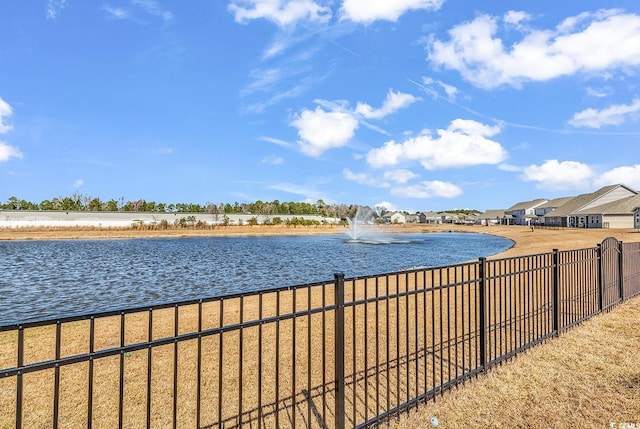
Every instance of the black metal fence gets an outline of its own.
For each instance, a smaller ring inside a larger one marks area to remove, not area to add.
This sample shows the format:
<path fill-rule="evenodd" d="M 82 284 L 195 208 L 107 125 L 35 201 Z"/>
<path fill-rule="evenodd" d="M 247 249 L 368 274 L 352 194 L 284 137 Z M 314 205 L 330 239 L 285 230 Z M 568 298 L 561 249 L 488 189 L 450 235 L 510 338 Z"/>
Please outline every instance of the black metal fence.
<path fill-rule="evenodd" d="M 109 427 L 190 427 L 194 428 L 267 427 L 364 427 L 380 424 L 398 413 L 428 399 L 510 357 L 640 293 L 640 243 L 623 243 L 609 237 L 595 248 L 496 259 L 350 279 L 338 273 L 331 281 L 208 299 L 0 327 L 0 383 L 0 427 Z"/>

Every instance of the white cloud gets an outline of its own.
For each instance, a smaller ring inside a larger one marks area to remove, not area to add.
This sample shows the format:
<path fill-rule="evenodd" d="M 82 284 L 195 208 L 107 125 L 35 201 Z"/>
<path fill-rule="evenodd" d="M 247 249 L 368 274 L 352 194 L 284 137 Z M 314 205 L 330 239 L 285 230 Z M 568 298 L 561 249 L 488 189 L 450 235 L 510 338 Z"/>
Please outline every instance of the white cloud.
<path fill-rule="evenodd" d="M 5 133 L 9 131 L 13 128 L 12 125 L 4 124 L 4 119 L 11 116 L 13 113 L 11 106 L 0 97 L 0 134 Z"/>
<path fill-rule="evenodd" d="M 272 42 L 270 46 L 263 52 L 262 59 L 268 59 L 274 57 L 285 51 L 292 43 L 288 43 L 288 39 L 281 38 Z"/>
<path fill-rule="evenodd" d="M 619 69 L 623 71 L 628 67 L 640 65 L 640 15 L 623 13 L 618 10 L 607 10 L 568 18 L 555 29 L 541 30 L 527 30 L 522 40 L 506 47 L 503 40 L 496 36 L 498 28 L 497 18 L 487 15 L 480 15 L 472 21 L 455 26 L 449 31 L 450 41 L 433 40 L 430 45 L 429 59 L 436 65 L 456 70 L 467 80 L 479 87 L 489 89 L 505 85 L 517 86 L 527 81 L 544 81 L 577 73 L 606 73 Z"/>
<path fill-rule="evenodd" d="M 0 97 L 0 134 L 6 133 L 13 129 L 13 126 L 5 123 L 5 118 L 10 117 L 13 113 L 11 106 Z M 0 162 L 5 162 L 12 158 L 22 158 L 23 155 L 17 147 L 8 144 L 0 140 Z"/>
<path fill-rule="evenodd" d="M 282 147 L 291 148 L 295 146 L 295 145 L 289 142 L 283 140 L 270 137 L 266 136 L 265 136 L 258 137 L 258 141 L 259 140 L 271 143 Z"/>
<path fill-rule="evenodd" d="M 411 10 L 438 10 L 444 2 L 444 0 L 350 0 L 344 0 L 340 11 L 341 19 L 347 19 L 358 23 L 369 24 L 377 20 L 397 21 L 400 16 Z"/>
<path fill-rule="evenodd" d="M 328 112 L 317 106 L 315 110 L 304 110 L 296 116 L 291 125 L 298 129 L 299 143 L 302 152 L 310 156 L 319 156 L 327 150 L 344 146 L 353 136 L 358 126 L 358 122 L 350 113 L 342 111 L 330 111 Z"/>
<path fill-rule="evenodd" d="M 405 155 L 405 151 L 408 152 L 411 147 L 415 145 L 416 139 L 411 139 L 402 144 L 397 143 L 392 140 L 387 142 L 380 148 L 373 149 L 367 153 L 366 158 L 367 161 L 372 167 L 377 168 L 396 165 L 404 159 L 408 159 L 409 155 Z"/>
<path fill-rule="evenodd" d="M 380 180 L 365 173 L 356 173 L 347 168 L 343 169 L 343 177 L 347 180 L 356 182 L 363 185 L 376 187 L 380 187 L 384 188 L 389 187 L 389 184 L 385 182 L 381 182 Z"/>
<path fill-rule="evenodd" d="M 253 69 L 250 73 L 250 81 L 241 91 L 241 97 L 248 97 L 254 96 L 246 110 L 253 113 L 259 113 L 268 107 L 278 103 L 285 99 L 298 97 L 312 87 L 323 81 L 331 74 L 331 70 L 319 70 L 311 66 L 312 59 L 319 48 L 307 45 L 299 52 L 282 58 L 271 67 Z M 293 44 L 302 43 L 298 41 Z"/>
<path fill-rule="evenodd" d="M 241 23 L 256 19 L 265 19 L 273 22 L 282 27 L 290 25 L 302 20 L 321 22 L 327 22 L 331 17 L 331 11 L 329 7 L 322 6 L 312 0 L 234 0 L 228 5 L 228 10 L 234 14 L 235 21 Z"/>
<path fill-rule="evenodd" d="M 73 186 L 74 188 L 78 188 L 82 186 L 84 184 L 84 180 L 82 179 L 78 179 L 74 182 Z"/>
<path fill-rule="evenodd" d="M 424 91 L 428 94 L 435 99 L 436 98 L 442 97 L 437 89 L 432 88 L 436 84 L 441 87 L 444 91 L 449 101 L 455 101 L 456 98 L 459 92 L 458 88 L 454 86 L 438 80 L 424 76 L 426 77 L 422 77 L 422 84 L 409 80 L 411 82 L 417 85 Z"/>
<path fill-rule="evenodd" d="M 247 106 L 245 110 L 252 113 L 260 113 L 269 107 L 276 104 L 285 99 L 297 97 L 307 91 L 309 87 L 323 78 L 316 79 L 309 77 L 298 80 L 296 85 L 292 87 L 275 93 L 268 98 L 260 98 L 261 101 L 253 103 Z"/>
<path fill-rule="evenodd" d="M 258 69 L 250 71 L 250 76 L 252 79 L 251 83 L 241 90 L 241 95 L 246 96 L 258 91 L 265 91 L 269 90 L 277 83 L 282 80 L 283 76 L 290 74 L 287 71 L 281 68 L 272 68 L 268 69 Z"/>
<path fill-rule="evenodd" d="M 612 94 L 613 90 L 609 87 L 597 88 L 587 87 L 586 90 L 588 95 L 594 97 L 599 98 L 603 98 L 608 96 Z"/>
<path fill-rule="evenodd" d="M 521 24 L 522 22 L 531 20 L 531 16 L 527 13 L 522 11 L 515 11 L 511 10 L 506 13 L 504 17 L 504 22 L 522 29 Z"/>
<path fill-rule="evenodd" d="M 310 203 L 314 203 L 318 200 L 321 199 L 328 203 L 333 203 L 332 199 L 326 195 L 318 191 L 295 184 L 284 182 L 286 183 L 280 183 L 268 186 L 271 189 L 279 190 L 285 192 L 303 196 L 305 201 Z"/>
<path fill-rule="evenodd" d="M 4 162 L 8 161 L 12 158 L 22 158 L 23 154 L 19 150 L 18 148 L 7 144 L 7 143 L 0 141 L 0 162 Z"/>
<path fill-rule="evenodd" d="M 163 8 L 154 0 L 132 0 L 131 3 L 139 8 L 146 14 L 153 17 L 158 18 L 165 23 L 171 22 L 174 18 L 173 13 Z M 119 20 L 128 20 L 141 24 L 145 22 L 137 17 L 129 10 L 120 7 L 114 7 L 110 5 L 103 5 L 102 9 L 110 15 L 108 17 Z"/>
<path fill-rule="evenodd" d="M 521 178 L 525 181 L 537 182 L 537 187 L 542 189 L 559 190 L 584 189 L 590 187 L 594 176 L 594 171 L 586 164 L 574 161 L 566 161 L 560 162 L 554 159 L 545 161 L 542 165 L 532 165 L 524 168 Z"/>
<path fill-rule="evenodd" d="M 382 207 L 389 211 L 393 212 L 394 211 L 398 211 L 398 208 L 393 203 L 386 201 L 382 201 L 374 205 L 374 207 Z"/>
<path fill-rule="evenodd" d="M 374 109 L 369 105 L 365 103 L 358 103 L 356 107 L 355 112 L 367 119 L 380 119 L 401 109 L 406 107 L 421 99 L 410 94 L 390 90 L 387 94 L 383 106 L 379 109 Z"/>
<path fill-rule="evenodd" d="M 575 30 L 581 24 L 590 20 L 590 19 L 603 20 L 611 16 L 618 15 L 623 13 L 623 9 L 600 9 L 594 12 L 583 12 L 567 18 L 556 27 L 559 33 L 569 33 Z"/>
<path fill-rule="evenodd" d="M 391 136 L 391 133 L 390 133 L 384 129 L 376 125 L 362 119 L 360 119 L 360 124 L 365 127 L 371 130 L 386 136 Z"/>
<path fill-rule="evenodd" d="M 66 6 L 66 0 L 48 0 L 47 5 L 46 15 L 47 19 L 56 19 L 61 12 Z"/>
<path fill-rule="evenodd" d="M 619 183 L 624 184 L 636 190 L 640 190 L 640 163 L 632 166 L 624 166 L 615 168 L 604 173 L 596 179 L 596 184 L 602 186 Z"/>
<path fill-rule="evenodd" d="M 408 169 L 399 169 L 387 171 L 383 175 L 383 181 L 378 177 L 372 176 L 366 173 L 356 173 L 347 168 L 343 169 L 343 177 L 348 180 L 357 182 L 358 183 L 364 185 L 382 188 L 386 188 L 390 187 L 389 180 L 398 184 L 404 184 L 419 176 Z"/>
<path fill-rule="evenodd" d="M 173 20 L 173 14 L 169 11 L 164 9 L 154 0 L 132 0 L 132 3 L 140 7 L 148 14 L 162 19 L 165 23 Z"/>
<path fill-rule="evenodd" d="M 391 190 L 391 194 L 395 196 L 407 198 L 431 198 L 435 197 L 452 198 L 456 197 L 462 194 L 463 192 L 461 188 L 449 182 L 437 181 L 424 181 L 414 185 L 405 187 L 395 188 Z"/>
<path fill-rule="evenodd" d="M 630 116 L 640 111 L 640 98 L 635 98 L 630 105 L 622 104 L 612 105 L 602 110 L 598 110 L 589 108 L 575 114 L 572 119 L 567 122 L 574 127 L 579 127 L 600 128 L 607 125 L 620 125 Z"/>
<path fill-rule="evenodd" d="M 106 11 L 112 18 L 122 20 L 126 20 L 131 18 L 129 13 L 127 10 L 117 7 L 112 7 L 108 5 L 103 5 L 102 9 Z"/>
<path fill-rule="evenodd" d="M 498 169 L 502 171 L 513 172 L 521 172 L 522 170 L 522 168 L 520 167 L 504 163 L 498 166 Z"/>
<path fill-rule="evenodd" d="M 441 86 L 447 95 L 449 100 L 455 101 L 458 91 L 458 89 L 454 86 L 446 84 L 440 81 L 436 82 Z"/>
<path fill-rule="evenodd" d="M 421 99 L 412 95 L 390 90 L 387 95 L 381 109 L 375 109 L 367 104 L 359 102 L 353 110 L 349 107 L 349 103 L 343 100 L 333 101 L 318 99 L 314 101 L 319 106 L 314 110 L 305 109 L 294 117 L 290 124 L 298 129 L 299 143 L 303 153 L 312 156 L 318 156 L 330 149 L 345 146 L 354 135 L 356 130 L 361 124 L 383 134 L 389 134 L 376 126 L 368 123 L 364 119 L 380 119 Z"/>
<path fill-rule="evenodd" d="M 384 173 L 384 179 L 391 180 L 395 182 L 400 184 L 404 184 L 419 176 L 408 169 L 394 169 L 396 170 L 391 170 Z"/>
<path fill-rule="evenodd" d="M 264 158 L 260 161 L 264 164 L 279 165 L 283 164 L 284 161 L 283 158 L 274 156 L 268 156 Z"/>
<path fill-rule="evenodd" d="M 403 161 L 418 161 L 427 170 L 447 168 L 465 167 L 484 164 L 497 164 L 507 159 L 507 152 L 499 143 L 487 138 L 497 134 L 501 129 L 497 126 L 493 127 L 471 120 L 455 119 L 447 129 L 438 129 L 436 138 L 429 134 L 423 134 L 417 137 L 409 139 L 402 143 L 391 141 L 385 143 L 382 147 L 371 150 L 366 157 L 368 163 L 375 168 L 395 165 Z"/>

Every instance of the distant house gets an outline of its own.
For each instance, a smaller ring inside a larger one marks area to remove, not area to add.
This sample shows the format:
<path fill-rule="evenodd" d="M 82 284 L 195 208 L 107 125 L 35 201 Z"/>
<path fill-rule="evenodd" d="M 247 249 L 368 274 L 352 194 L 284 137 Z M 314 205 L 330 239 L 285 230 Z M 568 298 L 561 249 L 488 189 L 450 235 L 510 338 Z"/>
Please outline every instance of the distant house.
<path fill-rule="evenodd" d="M 634 228 L 639 229 L 640 229 L 640 206 L 636 207 L 635 207 L 633 211 L 634 215 Z"/>
<path fill-rule="evenodd" d="M 406 223 L 418 223 L 418 221 L 419 219 L 417 214 L 409 214 L 405 216 L 405 219 Z"/>
<path fill-rule="evenodd" d="M 449 213 L 445 212 L 440 214 L 441 218 L 441 223 L 448 223 L 453 224 L 462 222 L 461 221 L 460 216 L 456 213 Z"/>
<path fill-rule="evenodd" d="M 599 214 L 589 211 L 595 207 L 602 206 L 617 201 L 637 195 L 636 191 L 622 184 L 611 185 L 606 186 L 592 193 L 581 194 L 571 199 L 567 202 L 544 216 L 544 224 L 549 225 L 567 227 L 577 227 L 584 228 L 589 227 L 589 220 L 593 221 L 590 227 L 599 228 L 605 227 L 605 225 L 601 220 L 596 223 L 597 216 Z M 589 214 L 596 217 L 588 218 Z"/>
<path fill-rule="evenodd" d="M 385 223 L 399 224 L 403 224 L 406 223 L 406 219 L 405 215 L 399 212 L 390 212 L 383 215 L 383 219 Z"/>
<path fill-rule="evenodd" d="M 518 225 L 528 225 L 536 218 L 535 209 L 548 201 L 547 199 L 540 198 L 531 201 L 519 202 L 505 211 L 505 219 L 507 220 L 507 224 Z"/>
<path fill-rule="evenodd" d="M 640 194 L 639 194 L 587 209 L 584 209 L 577 212 L 577 215 L 585 218 L 585 228 L 634 228 L 637 223 L 635 210 L 640 204 Z"/>
<path fill-rule="evenodd" d="M 464 220 L 464 223 L 472 225 L 476 224 L 480 224 L 481 222 L 479 213 L 478 213 L 473 212 L 468 214 Z"/>
<path fill-rule="evenodd" d="M 552 212 L 557 208 L 562 206 L 571 200 L 576 197 L 564 197 L 560 198 L 557 198 L 546 202 L 539 206 L 535 208 L 534 212 L 535 216 L 534 221 L 535 224 L 544 224 L 546 215 Z"/>
<path fill-rule="evenodd" d="M 439 214 L 432 211 L 428 211 L 430 212 L 423 212 L 418 214 L 418 222 L 420 223 L 433 224 L 437 224 L 442 223 L 442 219 L 440 215 Z"/>
<path fill-rule="evenodd" d="M 498 225 L 502 224 L 505 218 L 505 210 L 486 210 L 484 213 L 477 215 L 481 225 Z"/>

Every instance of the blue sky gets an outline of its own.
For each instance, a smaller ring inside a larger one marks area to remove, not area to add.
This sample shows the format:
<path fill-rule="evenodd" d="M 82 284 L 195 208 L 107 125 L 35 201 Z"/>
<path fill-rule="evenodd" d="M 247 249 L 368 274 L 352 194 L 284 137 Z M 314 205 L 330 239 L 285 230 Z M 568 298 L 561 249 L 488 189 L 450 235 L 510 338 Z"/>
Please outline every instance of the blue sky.
<path fill-rule="evenodd" d="M 270 201 L 275 200 L 358 204 L 412 211 L 476 208 L 482 210 L 508 207 L 519 201 L 575 195 L 619 182 L 640 190 L 640 5 L 637 0 L 480 2 L 467 0 L 107 0 L 11 0 L 0 3 L 0 186 L 0 201 L 13 196 L 35 202 L 78 193 L 106 200 L 115 199 L 202 203 Z"/>

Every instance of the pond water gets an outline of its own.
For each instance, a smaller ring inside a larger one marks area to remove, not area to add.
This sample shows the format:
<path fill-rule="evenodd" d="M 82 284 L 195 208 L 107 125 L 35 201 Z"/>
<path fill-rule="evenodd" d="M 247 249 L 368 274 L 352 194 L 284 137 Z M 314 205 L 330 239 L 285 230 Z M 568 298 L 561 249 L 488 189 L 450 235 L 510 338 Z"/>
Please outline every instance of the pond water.
<path fill-rule="evenodd" d="M 511 240 L 483 234 L 457 233 L 402 234 L 375 241 L 363 242 L 347 240 L 343 235 L 246 237 L 219 237 L 95 240 L 13 241 L 0 242 L 0 325 L 177 301 L 331 280 L 334 273 L 343 272 L 347 278 L 392 272 L 409 268 L 449 265 L 501 252 L 512 245 Z"/>

